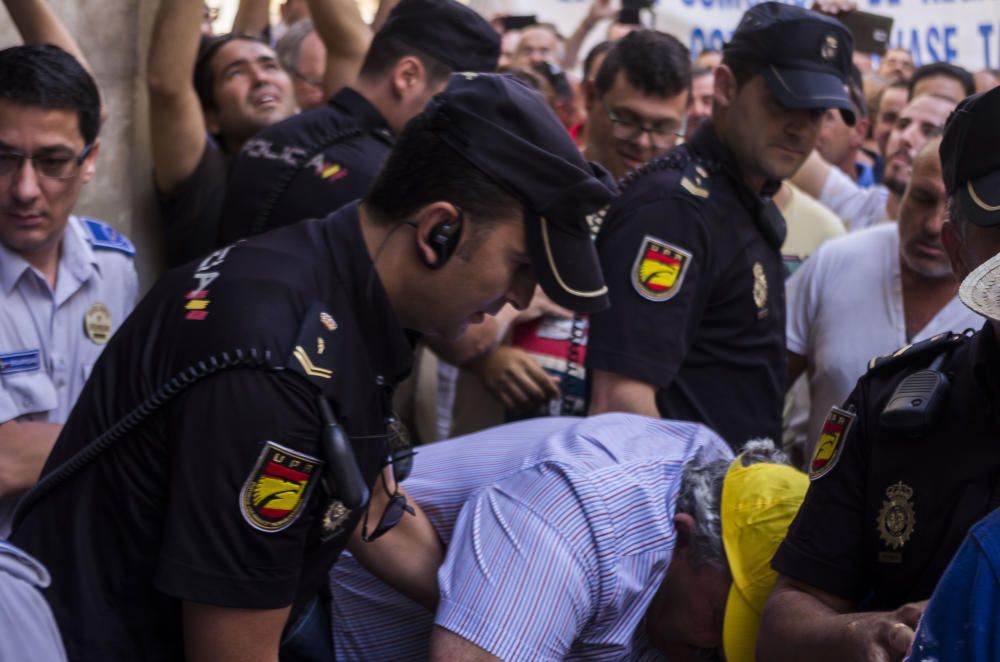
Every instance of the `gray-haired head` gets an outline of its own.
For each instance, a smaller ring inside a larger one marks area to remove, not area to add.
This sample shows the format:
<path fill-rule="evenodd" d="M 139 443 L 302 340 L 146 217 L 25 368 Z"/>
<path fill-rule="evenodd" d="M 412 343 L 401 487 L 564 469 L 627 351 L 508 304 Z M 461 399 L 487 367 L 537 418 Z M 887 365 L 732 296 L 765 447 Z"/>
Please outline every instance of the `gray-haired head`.
<path fill-rule="evenodd" d="M 731 464 L 729 460 L 700 461 L 696 458 L 685 467 L 677 500 L 676 512 L 689 514 L 694 520 L 694 528 L 691 543 L 691 559 L 695 566 L 713 564 L 723 568 L 728 567 L 722 536 L 720 512 L 724 480 Z M 761 463 L 788 464 L 787 456 L 767 438 L 749 440 L 739 452 L 743 467 Z"/>
<path fill-rule="evenodd" d="M 298 61 L 303 42 L 315 29 L 313 21 L 307 18 L 297 21 L 289 27 L 276 44 L 276 52 L 280 63 L 287 72 L 298 72 Z"/>

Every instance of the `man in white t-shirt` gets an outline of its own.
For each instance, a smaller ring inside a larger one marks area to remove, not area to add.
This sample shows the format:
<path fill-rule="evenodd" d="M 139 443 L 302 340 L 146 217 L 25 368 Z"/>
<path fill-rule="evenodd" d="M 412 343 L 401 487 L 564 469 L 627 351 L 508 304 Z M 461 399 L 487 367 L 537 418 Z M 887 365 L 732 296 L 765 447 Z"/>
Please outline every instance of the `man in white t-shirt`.
<path fill-rule="evenodd" d="M 840 170 L 832 166 L 815 151 L 792 179 L 793 183 L 828 207 L 842 218 L 850 233 L 886 221 L 898 218 L 901 199 L 911 175 L 914 158 L 928 140 L 940 134 L 949 115 L 956 105 L 954 100 L 933 95 L 924 95 L 910 100 L 901 113 L 889 136 L 885 157 L 886 162 L 883 185 L 863 188 Z"/>
<path fill-rule="evenodd" d="M 958 285 L 939 237 L 946 217 L 946 199 L 938 149 L 941 138 L 933 138 L 919 151 L 910 181 L 900 204 L 899 224 L 883 224 L 827 242 L 812 255 L 787 283 L 787 346 L 789 353 L 790 384 L 806 368 L 809 376 L 811 408 L 804 457 L 809 457 L 830 406 L 842 404 L 873 357 L 939 333 L 981 327 L 982 318 L 968 310 L 957 298 Z"/>

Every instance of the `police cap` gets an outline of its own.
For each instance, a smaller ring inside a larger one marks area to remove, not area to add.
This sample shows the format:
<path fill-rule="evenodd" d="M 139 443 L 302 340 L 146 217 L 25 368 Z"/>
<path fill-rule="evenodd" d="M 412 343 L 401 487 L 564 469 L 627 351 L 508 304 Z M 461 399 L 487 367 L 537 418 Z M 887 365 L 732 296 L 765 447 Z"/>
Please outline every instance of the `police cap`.
<path fill-rule="evenodd" d="M 392 10 L 376 37 L 390 37 L 422 52 L 447 65 L 454 71 L 491 71 L 496 68 L 500 51 L 500 38 L 495 29 L 475 11 L 454 0 L 401 0 Z"/>
<path fill-rule="evenodd" d="M 432 100 L 425 111 L 432 119 L 431 126 L 440 138 L 465 159 L 522 202 L 525 208 L 526 239 L 536 276 L 545 293 L 559 305 L 580 312 L 595 312 L 608 308 L 607 290 L 586 219 L 606 207 L 614 196 L 614 181 L 604 169 L 583 159 L 570 136 L 541 96 L 514 76 L 499 74 L 453 74 L 446 89 Z"/>
<path fill-rule="evenodd" d="M 992 227 L 1000 225 L 1000 123 L 1000 87 L 968 97 L 961 102 L 948 118 L 940 148 L 944 181 L 948 195 L 955 195 L 963 217 L 980 227 Z"/>
<path fill-rule="evenodd" d="M 796 109 L 838 108 L 847 124 L 854 125 L 855 112 L 846 86 L 851 74 L 853 38 L 845 26 L 834 18 L 796 6 L 775 2 L 764 2 L 753 7 L 744 14 L 731 39 L 724 47 L 724 55 L 731 55 L 760 64 L 762 73 L 772 94 L 783 107 Z"/>

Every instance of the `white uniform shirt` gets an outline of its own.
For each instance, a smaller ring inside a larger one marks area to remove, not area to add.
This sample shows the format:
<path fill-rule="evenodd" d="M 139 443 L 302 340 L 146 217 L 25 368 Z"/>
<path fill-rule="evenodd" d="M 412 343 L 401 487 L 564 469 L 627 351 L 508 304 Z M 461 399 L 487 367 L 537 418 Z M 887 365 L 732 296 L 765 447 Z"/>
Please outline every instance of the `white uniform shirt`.
<path fill-rule="evenodd" d="M 890 220 L 886 210 L 886 205 L 889 195 L 888 189 L 883 185 L 878 184 L 867 188 L 862 188 L 837 167 L 831 167 L 818 200 L 835 213 L 843 220 L 849 232 L 853 232 Z"/>
<path fill-rule="evenodd" d="M 105 344 L 93 340 L 105 338 L 103 332 L 116 330 L 135 306 L 138 290 L 138 281 L 132 258 L 134 250 L 130 242 L 108 225 L 92 219 L 70 216 L 63 238 L 55 288 L 51 288 L 41 273 L 18 255 L 0 244 L 0 423 L 12 420 L 58 423 L 65 422 Z M 0 535 L 4 534 L 13 506 L 13 499 L 0 499 Z"/>
<path fill-rule="evenodd" d="M 983 319 L 963 305 L 956 295 L 911 339 L 907 340 L 902 294 L 898 225 L 883 224 L 828 241 L 819 248 L 786 283 L 787 321 L 786 345 L 789 351 L 805 356 L 808 361 L 811 404 L 805 457 L 810 457 L 823 423 L 831 406 L 842 404 L 865 372 L 870 359 L 942 332 L 982 327 Z"/>

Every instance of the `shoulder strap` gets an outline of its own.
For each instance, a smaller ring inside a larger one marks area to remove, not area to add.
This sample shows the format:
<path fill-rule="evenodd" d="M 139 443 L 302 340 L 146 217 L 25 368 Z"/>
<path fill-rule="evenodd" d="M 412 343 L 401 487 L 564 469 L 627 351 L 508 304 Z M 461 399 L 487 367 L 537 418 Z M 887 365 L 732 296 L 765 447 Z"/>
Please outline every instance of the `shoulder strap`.
<path fill-rule="evenodd" d="M 125 254 L 131 257 L 135 256 L 135 249 L 131 241 L 109 224 L 89 217 L 78 216 L 86 232 L 87 240 L 95 249 L 114 250 Z"/>

